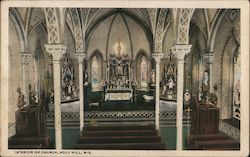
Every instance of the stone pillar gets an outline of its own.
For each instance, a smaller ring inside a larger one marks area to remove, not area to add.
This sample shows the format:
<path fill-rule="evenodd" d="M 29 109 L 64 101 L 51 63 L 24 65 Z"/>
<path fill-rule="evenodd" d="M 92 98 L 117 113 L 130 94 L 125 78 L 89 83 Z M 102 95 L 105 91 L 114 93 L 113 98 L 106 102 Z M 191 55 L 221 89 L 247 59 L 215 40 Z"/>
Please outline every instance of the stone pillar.
<path fill-rule="evenodd" d="M 214 91 L 213 86 L 213 73 L 212 75 L 213 69 L 212 70 L 213 63 L 214 53 L 208 53 L 204 54 L 204 56 L 205 60 L 206 58 L 207 63 L 209 66 L 209 90 L 212 94 L 214 92 L 213 89 Z"/>
<path fill-rule="evenodd" d="M 80 112 L 80 134 L 84 126 L 84 97 L 83 82 L 83 61 L 86 57 L 86 55 L 82 53 L 80 54 L 76 54 L 76 58 L 78 59 L 78 65 L 79 69 L 78 67 L 79 71 L 78 73 L 79 77 L 79 96 Z"/>
<path fill-rule="evenodd" d="M 156 85 L 155 90 L 156 94 L 155 99 L 155 121 L 156 129 L 159 130 L 159 114 L 160 98 L 160 61 L 162 57 L 163 59 L 163 53 L 153 53 L 153 58 L 155 59 L 156 65 Z"/>
<path fill-rule="evenodd" d="M 176 116 L 177 121 L 176 123 L 177 131 L 177 135 L 176 150 L 182 150 L 183 144 L 182 136 L 183 136 L 182 128 L 183 124 L 183 96 L 184 92 L 183 88 L 184 78 L 184 69 L 185 55 L 190 52 L 191 46 L 192 45 L 174 45 L 171 50 L 175 55 L 177 58 L 177 109 Z"/>
<path fill-rule="evenodd" d="M 31 53 L 29 52 L 21 52 L 21 56 L 22 70 L 23 77 L 22 84 L 22 90 L 25 97 L 26 106 L 30 105 L 29 104 L 29 71 L 28 73 L 29 69 L 29 64 L 31 56 Z"/>
<path fill-rule="evenodd" d="M 56 149 L 58 150 L 62 149 L 62 138 L 61 119 L 61 60 L 64 53 L 66 53 L 66 48 L 64 45 L 60 44 L 47 44 L 49 45 L 45 45 L 46 51 L 51 54 L 52 54 L 53 60 L 52 59 L 53 67 L 53 73 L 54 91 L 54 106 L 55 128 L 55 138 Z"/>

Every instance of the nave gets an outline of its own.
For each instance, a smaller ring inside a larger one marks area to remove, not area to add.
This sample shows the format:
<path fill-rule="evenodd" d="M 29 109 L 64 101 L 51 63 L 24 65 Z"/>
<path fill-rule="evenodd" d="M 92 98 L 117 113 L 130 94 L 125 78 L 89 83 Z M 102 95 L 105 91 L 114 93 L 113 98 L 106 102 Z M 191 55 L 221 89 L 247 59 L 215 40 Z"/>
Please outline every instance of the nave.
<path fill-rule="evenodd" d="M 219 9 L 167 8 L 29 8 L 13 7 L 9 9 L 9 89 L 8 99 L 9 149 L 27 149 L 32 148 L 43 149 L 47 148 L 59 150 L 64 149 L 133 149 L 188 150 L 239 150 L 240 146 L 241 99 L 241 82 L 240 9 Z"/>

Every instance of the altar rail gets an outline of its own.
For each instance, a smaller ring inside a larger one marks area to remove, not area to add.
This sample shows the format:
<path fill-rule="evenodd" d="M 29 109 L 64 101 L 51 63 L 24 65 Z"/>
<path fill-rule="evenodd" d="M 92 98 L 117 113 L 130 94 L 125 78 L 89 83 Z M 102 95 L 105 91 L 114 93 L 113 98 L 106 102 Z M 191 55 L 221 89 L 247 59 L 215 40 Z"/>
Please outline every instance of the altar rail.
<path fill-rule="evenodd" d="M 125 124 L 146 123 L 150 124 L 154 124 L 155 112 L 155 111 L 151 110 L 153 111 L 90 111 L 84 112 L 84 117 L 85 123 L 89 123 L 91 119 L 95 119 L 96 122 L 100 124 L 111 124 L 117 122 Z M 63 112 L 61 113 L 62 121 L 62 125 L 65 126 L 78 126 L 79 124 L 79 112 Z M 176 121 L 176 111 L 162 111 L 164 112 L 160 112 L 160 124 L 163 125 L 175 125 Z M 48 112 L 47 115 L 47 125 L 51 127 L 55 126 L 54 125 L 54 112 Z M 190 123 L 190 116 L 188 120 L 188 112 L 184 110 L 183 121 L 184 125 L 189 125 Z"/>

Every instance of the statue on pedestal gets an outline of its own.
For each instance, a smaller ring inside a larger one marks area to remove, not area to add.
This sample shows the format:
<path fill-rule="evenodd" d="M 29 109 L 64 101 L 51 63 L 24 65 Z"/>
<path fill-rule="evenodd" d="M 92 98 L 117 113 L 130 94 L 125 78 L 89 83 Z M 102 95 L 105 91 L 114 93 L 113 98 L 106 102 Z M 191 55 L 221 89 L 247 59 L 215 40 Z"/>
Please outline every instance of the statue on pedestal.
<path fill-rule="evenodd" d="M 161 94 L 162 98 L 164 98 L 168 100 L 172 100 L 176 99 L 176 84 L 177 72 L 174 60 L 173 55 L 174 54 L 170 53 L 169 62 L 164 68 L 164 71 L 161 82 L 162 87 L 161 90 L 162 91 Z"/>
<path fill-rule="evenodd" d="M 37 103 L 36 100 L 37 102 L 35 95 L 34 90 L 33 92 L 32 87 L 29 83 L 29 105 L 37 105 Z"/>
<path fill-rule="evenodd" d="M 208 85 L 209 79 L 209 75 L 207 71 L 205 71 L 204 74 L 203 78 L 203 82 L 202 82 L 204 86 L 208 86 L 209 84 Z"/>
<path fill-rule="evenodd" d="M 156 81 L 156 75 L 155 77 L 156 73 L 155 75 L 155 69 L 152 69 L 150 75 L 151 76 L 151 80 L 150 80 L 152 85 L 154 85 Z"/>
<path fill-rule="evenodd" d="M 18 95 L 17 103 L 17 107 L 19 110 L 23 108 L 24 106 L 25 108 L 26 102 L 24 100 L 24 96 L 21 91 L 21 89 L 19 86 L 16 91 L 17 91 Z"/>

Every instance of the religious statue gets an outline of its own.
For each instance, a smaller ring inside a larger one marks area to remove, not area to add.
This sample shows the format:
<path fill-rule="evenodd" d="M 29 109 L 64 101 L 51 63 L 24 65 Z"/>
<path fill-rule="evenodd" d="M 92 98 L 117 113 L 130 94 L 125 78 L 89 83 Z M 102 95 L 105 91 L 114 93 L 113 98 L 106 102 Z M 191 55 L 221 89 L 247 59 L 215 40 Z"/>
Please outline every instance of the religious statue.
<path fill-rule="evenodd" d="M 191 98 L 191 94 L 189 93 L 188 88 L 184 94 L 184 104 L 189 105 L 190 103 Z"/>
<path fill-rule="evenodd" d="M 208 86 L 209 76 L 208 72 L 206 71 L 204 72 L 203 81 L 203 85 Z"/>
<path fill-rule="evenodd" d="M 50 93 L 49 100 L 50 100 L 50 104 L 53 104 L 54 102 L 54 91 L 51 89 L 49 93 Z"/>
<path fill-rule="evenodd" d="M 167 85 L 166 82 L 163 86 L 162 92 L 161 95 L 165 95 L 167 92 Z"/>
<path fill-rule="evenodd" d="M 123 70 L 122 61 L 120 57 L 117 61 L 116 74 L 116 75 L 121 76 L 123 75 Z"/>
<path fill-rule="evenodd" d="M 172 91 L 175 85 L 175 83 L 171 77 L 170 78 L 167 83 L 167 84 L 169 91 Z"/>
<path fill-rule="evenodd" d="M 26 103 L 24 100 L 24 96 L 21 91 L 20 87 L 18 87 L 16 91 L 17 91 L 18 95 L 17 104 L 17 108 L 19 109 L 23 109 L 21 108 L 25 107 Z"/>
<path fill-rule="evenodd" d="M 176 99 L 176 84 L 177 70 L 174 59 L 174 55 L 171 53 L 170 52 L 169 58 L 169 62 L 166 64 L 165 64 L 163 73 L 161 81 L 162 88 L 161 89 L 161 94 L 162 98 L 164 98 L 168 100 L 172 100 Z"/>
<path fill-rule="evenodd" d="M 29 83 L 29 105 L 37 105 L 35 94 L 33 90 L 32 91 L 32 87 Z"/>
<path fill-rule="evenodd" d="M 215 93 L 209 93 L 208 96 L 208 103 L 210 104 L 217 105 L 217 95 L 216 97 Z"/>
<path fill-rule="evenodd" d="M 156 79 L 155 74 L 155 69 L 152 69 L 150 74 L 151 78 L 151 83 L 154 84 L 155 84 L 155 80 L 156 82 L 155 77 Z"/>

